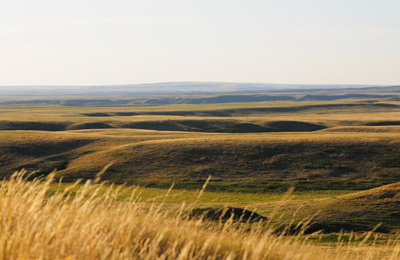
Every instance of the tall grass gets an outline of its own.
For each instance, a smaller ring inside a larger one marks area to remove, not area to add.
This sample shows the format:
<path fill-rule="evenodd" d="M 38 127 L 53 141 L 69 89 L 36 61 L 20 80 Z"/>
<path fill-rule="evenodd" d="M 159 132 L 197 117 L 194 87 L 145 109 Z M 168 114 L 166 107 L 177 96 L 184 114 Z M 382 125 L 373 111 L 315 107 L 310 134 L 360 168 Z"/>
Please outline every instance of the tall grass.
<path fill-rule="evenodd" d="M 271 230 L 256 224 L 236 224 L 229 221 L 213 225 L 197 218 L 189 218 L 185 213 L 189 207 L 182 204 L 178 209 L 171 209 L 160 203 L 146 203 L 138 201 L 138 195 L 134 192 L 129 200 L 118 201 L 118 187 L 109 187 L 88 181 L 77 189 L 73 186 L 50 193 L 49 188 L 52 181 L 51 176 L 45 180 L 26 181 L 24 172 L 14 173 L 11 178 L 2 182 L 0 188 L 0 259 L 120 259 L 328 259 L 398 259 L 400 255 L 400 247 L 395 243 L 388 243 L 384 246 L 348 243 L 338 243 L 334 246 L 313 245 L 301 236 L 293 237 L 273 234 Z"/>

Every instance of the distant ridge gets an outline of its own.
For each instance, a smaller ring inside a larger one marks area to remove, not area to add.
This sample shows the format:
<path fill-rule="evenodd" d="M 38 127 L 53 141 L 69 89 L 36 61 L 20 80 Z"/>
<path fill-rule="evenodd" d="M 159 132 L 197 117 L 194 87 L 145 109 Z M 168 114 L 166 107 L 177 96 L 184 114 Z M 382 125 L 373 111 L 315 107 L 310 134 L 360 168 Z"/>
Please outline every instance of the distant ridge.
<path fill-rule="evenodd" d="M 210 92 L 216 93 L 221 92 L 261 91 L 278 91 L 293 90 L 316 89 L 339 89 L 356 88 L 377 87 L 374 85 L 338 85 L 308 84 L 284 84 L 262 83 L 242 83 L 220 82 L 166 82 L 164 83 L 128 84 L 126 85 L 104 85 L 82 86 L 64 86 L 60 85 L 46 86 L 6 86 L 0 87 L 0 94 L 20 95 L 29 94 L 45 95 L 64 94 L 85 94 L 118 93 L 125 92 L 140 93 L 172 93 L 177 92 L 182 93 L 199 92 L 197 93 Z"/>
<path fill-rule="evenodd" d="M 286 84 L 240 83 L 195 82 L 172 82 L 168 83 L 158 83 L 108 86 L 34 86 L 0 87 L 0 105 L 37 105 L 41 104 L 52 105 L 90 105 L 94 106 L 123 105 L 154 105 L 177 104 L 209 104 L 277 101 L 289 101 L 336 100 L 354 98 L 359 99 L 372 98 L 376 99 L 385 98 L 400 98 L 400 86 L 345 85 L 322 85 Z"/>

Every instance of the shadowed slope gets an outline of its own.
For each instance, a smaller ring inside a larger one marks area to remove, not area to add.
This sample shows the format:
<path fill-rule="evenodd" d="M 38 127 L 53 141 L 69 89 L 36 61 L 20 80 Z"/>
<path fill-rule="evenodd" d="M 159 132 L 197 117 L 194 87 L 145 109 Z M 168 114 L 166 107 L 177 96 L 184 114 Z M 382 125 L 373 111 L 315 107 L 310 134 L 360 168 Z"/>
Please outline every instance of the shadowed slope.
<path fill-rule="evenodd" d="M 305 122 L 293 121 L 276 121 L 268 123 L 264 126 L 254 123 L 244 122 L 237 120 L 157 120 L 153 121 L 141 121 L 108 123 L 100 122 L 87 122 L 81 123 L 59 122 L 41 122 L 19 121 L 0 121 L 0 130 L 27 130 L 50 131 L 82 130 L 87 129 L 127 128 L 132 129 L 141 129 L 161 131 L 179 131 L 202 132 L 229 133 L 241 133 L 264 132 L 291 132 L 314 131 L 326 128 L 325 126 Z"/>
<path fill-rule="evenodd" d="M 364 191 L 341 196 L 323 199 L 299 201 L 292 201 L 273 203 L 264 208 L 257 204 L 253 206 L 260 208 L 263 213 L 272 211 L 278 206 L 280 214 L 286 215 L 286 221 L 293 219 L 292 215 L 297 222 L 302 221 L 307 218 L 314 216 L 311 223 L 308 227 L 307 232 L 312 233 L 321 230 L 326 233 L 345 231 L 369 231 L 376 228 L 378 232 L 392 232 L 400 231 L 400 183 L 395 183 Z M 296 231 L 295 227 L 292 231 Z"/>

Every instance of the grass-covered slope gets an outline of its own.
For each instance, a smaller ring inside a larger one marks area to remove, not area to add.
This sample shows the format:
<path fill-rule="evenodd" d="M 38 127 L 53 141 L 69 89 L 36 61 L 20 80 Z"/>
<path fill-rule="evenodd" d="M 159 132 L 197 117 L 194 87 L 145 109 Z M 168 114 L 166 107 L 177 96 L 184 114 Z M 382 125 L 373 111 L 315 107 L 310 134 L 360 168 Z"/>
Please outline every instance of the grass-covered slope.
<path fill-rule="evenodd" d="M 0 186 L 0 207 L 8 210 L 0 210 L 0 220 L 2 232 L 0 234 L 0 259 L 167 259 L 325 259 L 345 260 L 370 259 L 399 259 L 399 243 L 385 240 L 380 244 L 376 244 L 365 236 L 363 240 L 352 239 L 350 243 L 336 243 L 328 247 L 312 243 L 307 239 L 312 237 L 299 235 L 294 237 L 277 234 L 265 223 L 253 224 L 232 222 L 228 219 L 218 223 L 212 223 L 196 218 L 190 218 L 186 212 L 190 212 L 192 206 L 178 205 L 174 209 L 162 203 L 143 202 L 134 190 L 127 200 L 119 201 L 119 189 L 89 182 L 82 185 L 62 187 L 51 190 L 51 177 L 44 182 L 36 180 L 32 182 L 26 182 L 20 173 L 2 182 Z"/>
<path fill-rule="evenodd" d="M 400 128 L 397 124 L 400 113 L 398 100 L 365 100 L 310 102 L 271 102 L 226 104 L 102 107 L 44 106 L 0 106 L 0 175 L 7 176 L 11 172 L 25 168 L 30 171 L 39 170 L 35 175 L 46 174 L 57 168 L 57 178 L 73 181 L 79 178 L 91 178 L 103 167 L 112 161 L 113 165 L 103 177 L 110 181 L 156 187 L 169 187 L 173 181 L 178 189 L 198 189 L 210 174 L 214 177 L 208 189 L 245 192 L 284 191 L 294 184 L 298 190 L 345 190 L 366 189 L 399 181 L 400 158 L 398 154 L 400 146 Z"/>
<path fill-rule="evenodd" d="M 396 183 L 372 189 L 334 197 L 318 199 L 294 200 L 275 202 L 255 203 L 249 208 L 257 208 L 259 213 L 266 216 L 270 216 L 271 212 L 278 209 L 279 220 L 275 221 L 278 225 L 285 224 L 284 226 L 292 222 L 292 231 L 296 231 L 296 225 L 308 218 L 312 219 L 306 231 L 308 233 L 319 231 L 326 233 L 345 231 L 366 231 L 375 230 L 379 232 L 392 233 L 396 233 L 400 231 L 400 183 Z"/>
<path fill-rule="evenodd" d="M 91 178 L 106 165 L 110 162 L 114 163 L 103 177 L 111 182 L 137 184 L 153 187 L 169 187 L 174 181 L 177 189 L 198 189 L 209 175 L 214 176 L 208 188 L 215 190 L 251 192 L 284 191 L 294 184 L 298 190 L 361 190 L 399 181 L 400 159 L 398 153 L 400 145 L 400 134 L 395 132 L 382 133 L 336 132 L 323 131 L 316 133 L 280 133 L 238 134 L 234 136 L 226 134 L 208 134 L 129 130 L 104 129 L 100 131 L 55 132 L 51 134 L 41 131 L 14 132 L 10 131 L 0 132 L 0 162 L 2 175 L 7 176 L 10 172 L 24 168 L 30 171 L 40 170 L 39 174 L 47 174 L 57 168 L 57 176 L 71 182 L 79 178 Z"/>

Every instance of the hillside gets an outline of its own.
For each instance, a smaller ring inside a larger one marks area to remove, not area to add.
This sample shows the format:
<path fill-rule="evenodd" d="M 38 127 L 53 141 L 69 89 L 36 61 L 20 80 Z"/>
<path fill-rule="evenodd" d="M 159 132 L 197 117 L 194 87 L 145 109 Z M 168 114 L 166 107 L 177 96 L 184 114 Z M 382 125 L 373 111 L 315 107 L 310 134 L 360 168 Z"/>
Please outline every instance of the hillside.
<path fill-rule="evenodd" d="M 91 178 L 109 162 L 114 164 L 102 178 L 113 182 L 135 184 L 152 187 L 169 187 L 173 181 L 178 189 L 198 189 L 209 175 L 214 176 L 208 189 L 247 192 L 284 191 L 294 184 L 300 190 L 357 190 L 371 188 L 399 181 L 400 160 L 398 154 L 400 146 L 399 103 L 390 99 L 380 100 L 369 99 L 363 100 L 353 99 L 348 101 L 269 102 L 207 105 L 192 105 L 79 107 L 61 106 L 2 106 L 0 117 L 0 173 L 4 176 L 23 168 L 33 171 L 38 170 L 36 176 L 58 170 L 56 177 L 71 181 L 81 178 Z"/>
<path fill-rule="evenodd" d="M 300 200 L 292 200 L 281 202 L 255 203 L 249 208 L 257 208 L 260 214 L 267 216 L 277 207 L 279 216 L 276 222 L 288 224 L 292 221 L 296 221 L 292 228 L 294 232 L 296 224 L 307 219 L 312 219 L 308 227 L 306 233 L 321 231 L 325 233 L 345 231 L 370 231 L 375 229 L 377 232 L 394 233 L 399 232 L 400 228 L 400 183 L 394 183 L 369 190 L 357 192 L 345 195 L 335 197 L 319 199 Z"/>

